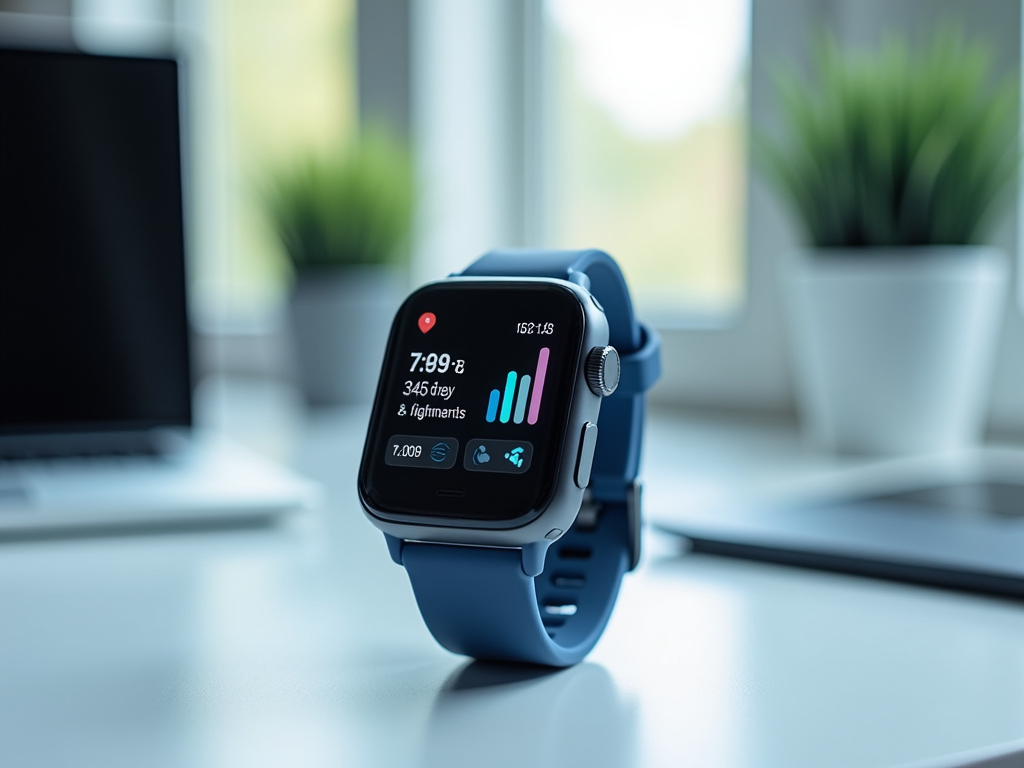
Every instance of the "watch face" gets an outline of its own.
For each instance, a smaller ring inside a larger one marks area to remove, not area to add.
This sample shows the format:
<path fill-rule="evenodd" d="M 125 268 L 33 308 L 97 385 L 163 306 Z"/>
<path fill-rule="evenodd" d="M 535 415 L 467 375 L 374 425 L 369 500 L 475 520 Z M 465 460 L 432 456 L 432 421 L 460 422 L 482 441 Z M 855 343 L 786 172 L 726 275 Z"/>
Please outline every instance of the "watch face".
<path fill-rule="evenodd" d="M 452 282 L 425 286 L 407 299 L 394 320 L 359 476 L 360 492 L 366 502 L 381 513 L 406 518 L 511 521 L 544 508 L 553 496 L 579 360 L 586 316 L 578 298 L 567 288 L 553 284 L 521 282 Z"/>

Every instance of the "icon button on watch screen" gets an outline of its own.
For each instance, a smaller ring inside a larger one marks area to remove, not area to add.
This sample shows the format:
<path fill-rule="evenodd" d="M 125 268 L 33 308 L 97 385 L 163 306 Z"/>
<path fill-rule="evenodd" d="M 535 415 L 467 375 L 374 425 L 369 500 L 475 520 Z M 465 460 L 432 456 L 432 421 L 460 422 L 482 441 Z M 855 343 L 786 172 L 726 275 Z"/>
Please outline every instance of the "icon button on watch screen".
<path fill-rule="evenodd" d="M 526 472 L 529 468 L 532 460 L 533 446 L 527 441 L 488 439 L 471 439 L 467 444 L 464 460 L 464 467 L 471 471 L 519 474 Z"/>
<path fill-rule="evenodd" d="M 418 436 L 410 435 L 395 435 L 388 441 L 385 451 L 385 463 L 392 466 L 400 466 L 445 469 L 449 469 L 455 465 L 458 451 L 459 441 L 451 437 Z"/>

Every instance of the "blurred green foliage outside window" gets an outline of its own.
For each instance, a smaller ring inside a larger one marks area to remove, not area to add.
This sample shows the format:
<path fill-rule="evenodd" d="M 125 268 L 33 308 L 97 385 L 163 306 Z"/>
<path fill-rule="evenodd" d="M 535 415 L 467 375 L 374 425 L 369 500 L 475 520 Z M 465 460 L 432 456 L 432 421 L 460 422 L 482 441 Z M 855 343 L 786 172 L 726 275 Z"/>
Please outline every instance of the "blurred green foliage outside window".
<path fill-rule="evenodd" d="M 660 314 L 726 314 L 739 307 L 744 295 L 744 206 L 746 183 L 746 89 L 749 54 L 749 0 L 547 0 L 545 8 L 551 43 L 549 146 L 547 236 L 558 247 L 602 246 L 618 258 L 645 308 Z"/>
<path fill-rule="evenodd" d="M 214 114 L 219 123 L 219 146 L 212 151 L 221 167 L 216 183 L 223 185 L 215 248 L 198 270 L 197 287 L 203 314 L 223 321 L 266 317 L 269 310 L 281 303 L 290 276 L 287 261 L 266 213 L 265 194 L 276 172 L 313 152 L 328 151 L 352 140 L 357 127 L 354 58 L 354 0 L 222 0 L 212 4 L 207 33 L 210 63 L 222 93 L 214 93 Z"/>

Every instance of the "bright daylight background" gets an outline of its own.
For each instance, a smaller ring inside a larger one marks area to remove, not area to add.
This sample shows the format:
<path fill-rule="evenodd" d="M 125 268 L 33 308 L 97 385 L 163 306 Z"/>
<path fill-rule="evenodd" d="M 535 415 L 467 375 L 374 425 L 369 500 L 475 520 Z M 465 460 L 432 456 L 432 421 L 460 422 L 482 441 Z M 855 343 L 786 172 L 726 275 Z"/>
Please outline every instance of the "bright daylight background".
<path fill-rule="evenodd" d="M 547 0 L 546 13 L 553 40 L 549 86 L 550 211 L 547 218 L 550 238 L 556 246 L 600 245 L 624 263 L 628 277 L 649 305 L 688 312 L 726 313 L 736 308 L 744 294 L 744 210 L 746 151 L 745 121 L 750 12 L 748 0 Z"/>

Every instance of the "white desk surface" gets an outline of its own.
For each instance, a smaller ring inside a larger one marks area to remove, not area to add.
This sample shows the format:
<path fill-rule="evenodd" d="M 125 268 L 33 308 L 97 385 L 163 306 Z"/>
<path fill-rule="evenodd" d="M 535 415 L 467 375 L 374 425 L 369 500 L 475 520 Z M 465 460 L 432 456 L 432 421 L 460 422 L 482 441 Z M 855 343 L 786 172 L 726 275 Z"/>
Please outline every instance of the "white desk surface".
<path fill-rule="evenodd" d="M 0 543 L 0 766 L 162 767 L 471 766 L 704 766 L 854 767 L 964 764 L 969 759 L 952 755 L 1024 739 L 1024 606 L 1016 602 L 796 569 L 679 553 L 674 541 L 649 535 L 642 568 L 628 576 L 605 636 L 585 663 L 558 673 L 516 678 L 474 665 L 437 647 L 420 620 L 405 573 L 390 561 L 380 535 L 359 512 L 354 486 L 367 410 L 353 407 L 305 416 L 287 389 L 236 383 L 207 386 L 202 394 L 202 418 L 324 483 L 324 504 L 280 526 L 207 532 Z M 660 412 L 651 422 L 646 478 L 651 505 L 666 504 L 689 488 L 709 494 L 814 462 L 785 425 Z M 1015 757 L 991 765 L 1024 765 Z"/>

